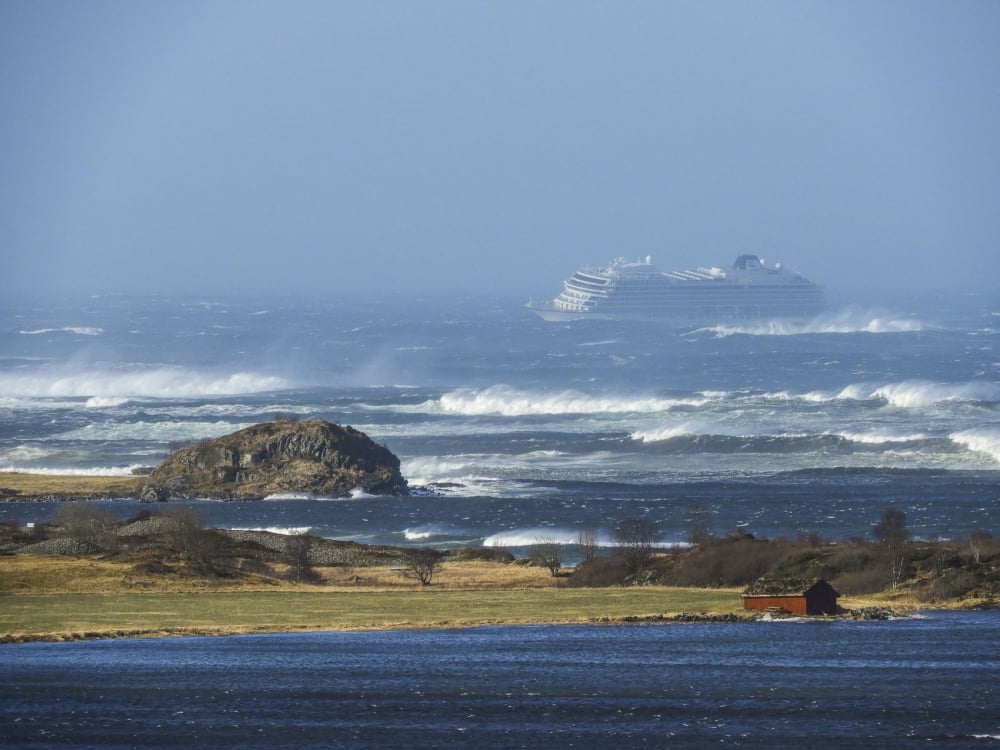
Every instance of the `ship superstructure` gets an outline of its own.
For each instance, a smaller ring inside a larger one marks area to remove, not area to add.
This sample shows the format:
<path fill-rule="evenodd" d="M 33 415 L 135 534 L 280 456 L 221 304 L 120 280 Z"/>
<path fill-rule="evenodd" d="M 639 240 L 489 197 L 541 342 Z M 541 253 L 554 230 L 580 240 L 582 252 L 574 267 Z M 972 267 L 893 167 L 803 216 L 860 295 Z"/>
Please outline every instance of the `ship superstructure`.
<path fill-rule="evenodd" d="M 785 269 L 779 264 L 768 266 L 756 255 L 744 254 L 737 257 L 731 268 L 711 267 L 677 271 L 660 271 L 650 257 L 637 261 L 617 260 L 602 268 L 582 268 L 566 280 L 562 292 L 553 300 L 541 303 L 529 303 L 529 307 L 544 319 L 551 321 L 586 319 L 663 320 L 682 326 L 759 319 L 787 320 L 811 318 L 823 310 L 825 305 L 822 289 L 796 272 Z"/>

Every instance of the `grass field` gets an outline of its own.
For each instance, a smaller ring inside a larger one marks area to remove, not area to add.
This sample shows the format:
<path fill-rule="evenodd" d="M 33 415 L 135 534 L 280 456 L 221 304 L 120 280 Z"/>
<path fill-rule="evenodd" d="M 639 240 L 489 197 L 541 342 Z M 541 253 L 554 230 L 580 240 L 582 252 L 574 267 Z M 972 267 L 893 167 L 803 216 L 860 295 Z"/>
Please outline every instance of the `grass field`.
<path fill-rule="evenodd" d="M 234 591 L 230 592 L 18 595 L 0 597 L 0 639 L 14 640 L 196 633 L 215 634 L 278 631 L 448 627 L 463 627 L 490 624 L 575 623 L 599 622 L 683 613 L 738 613 L 739 597 L 736 591 L 671 589 L 660 587 L 594 589 L 437 590 L 432 587 L 413 590 Z"/>
<path fill-rule="evenodd" d="M 79 499 L 101 497 L 135 497 L 141 489 L 146 477 L 94 476 L 53 475 L 12 472 L 0 472 L 0 498 L 36 499 L 45 498 Z"/>
<path fill-rule="evenodd" d="M 210 634 L 310 630 L 461 627 L 489 624 L 571 623 L 612 621 L 684 613 L 728 614 L 740 612 L 739 590 L 676 589 L 663 587 L 565 588 L 565 578 L 556 579 L 542 568 L 481 561 L 444 563 L 431 586 L 423 586 L 404 571 L 393 568 L 325 568 L 314 585 L 249 577 L 237 579 L 211 579 L 173 575 L 138 574 L 131 564 L 90 557 L 64 558 L 19 555 L 0 559 L 0 640 L 61 639 L 131 635 Z"/>

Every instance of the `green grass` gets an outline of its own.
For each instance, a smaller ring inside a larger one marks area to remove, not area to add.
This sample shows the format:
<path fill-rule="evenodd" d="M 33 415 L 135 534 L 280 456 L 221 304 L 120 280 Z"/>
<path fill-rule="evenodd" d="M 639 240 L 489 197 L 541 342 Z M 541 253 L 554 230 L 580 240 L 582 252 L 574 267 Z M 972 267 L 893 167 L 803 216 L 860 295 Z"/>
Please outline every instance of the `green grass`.
<path fill-rule="evenodd" d="M 661 614 L 739 612 L 739 593 L 731 590 L 703 590 L 644 587 L 640 588 L 472 591 L 422 590 L 415 591 L 299 592 L 294 591 L 115 594 L 63 594 L 0 596 L 0 635 L 8 638 L 67 637 L 194 632 L 211 633 L 298 630 L 443 627 L 488 624 L 591 622 Z"/>

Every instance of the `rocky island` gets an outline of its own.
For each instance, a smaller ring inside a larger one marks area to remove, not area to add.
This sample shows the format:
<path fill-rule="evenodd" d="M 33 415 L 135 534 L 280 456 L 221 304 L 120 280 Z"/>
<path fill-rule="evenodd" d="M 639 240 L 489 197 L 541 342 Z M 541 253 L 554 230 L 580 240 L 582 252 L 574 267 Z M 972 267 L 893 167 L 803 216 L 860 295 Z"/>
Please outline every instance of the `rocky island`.
<path fill-rule="evenodd" d="M 393 453 L 358 430 L 326 421 L 279 419 L 256 425 L 176 451 L 152 471 L 141 490 L 140 498 L 152 501 L 173 498 L 210 498 L 232 500 L 252 500 L 283 493 L 302 493 L 327 496 L 344 496 L 357 489 L 376 494 L 407 494 L 408 486 L 400 471 L 400 461 Z"/>

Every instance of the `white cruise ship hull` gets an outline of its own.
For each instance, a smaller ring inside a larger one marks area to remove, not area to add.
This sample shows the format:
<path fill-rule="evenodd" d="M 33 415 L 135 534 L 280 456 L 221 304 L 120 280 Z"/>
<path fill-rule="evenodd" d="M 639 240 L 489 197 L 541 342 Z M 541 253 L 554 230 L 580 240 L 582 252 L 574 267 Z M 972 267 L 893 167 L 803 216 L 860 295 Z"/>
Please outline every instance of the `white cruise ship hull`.
<path fill-rule="evenodd" d="M 611 320 L 656 321 L 678 326 L 713 325 L 758 320 L 793 321 L 812 319 L 826 307 L 822 289 L 796 273 L 782 268 L 765 266 L 755 255 L 741 255 L 731 269 L 703 268 L 692 271 L 660 272 L 650 261 L 631 263 L 619 260 L 605 268 L 580 270 L 564 282 L 564 290 L 555 299 L 540 303 L 529 303 L 528 307 L 547 322 L 564 322 L 578 320 Z"/>

